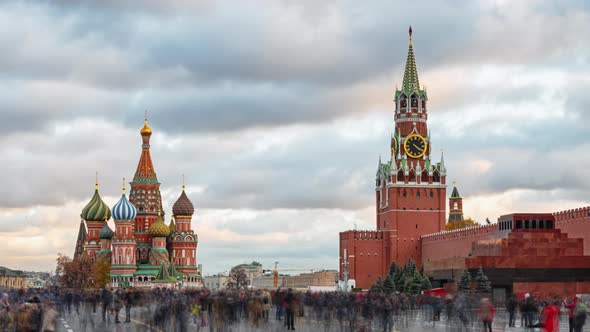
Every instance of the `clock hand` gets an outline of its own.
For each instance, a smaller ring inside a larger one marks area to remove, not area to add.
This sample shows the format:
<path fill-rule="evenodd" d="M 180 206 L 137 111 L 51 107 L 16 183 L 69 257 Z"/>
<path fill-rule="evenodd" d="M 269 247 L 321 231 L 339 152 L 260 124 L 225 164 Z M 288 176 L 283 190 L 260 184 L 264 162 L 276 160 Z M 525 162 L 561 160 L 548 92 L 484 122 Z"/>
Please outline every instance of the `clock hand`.
<path fill-rule="evenodd" d="M 420 148 L 416 145 L 417 144 L 412 143 L 412 146 L 418 150 L 420 152 L 421 152 L 424 150 Z"/>

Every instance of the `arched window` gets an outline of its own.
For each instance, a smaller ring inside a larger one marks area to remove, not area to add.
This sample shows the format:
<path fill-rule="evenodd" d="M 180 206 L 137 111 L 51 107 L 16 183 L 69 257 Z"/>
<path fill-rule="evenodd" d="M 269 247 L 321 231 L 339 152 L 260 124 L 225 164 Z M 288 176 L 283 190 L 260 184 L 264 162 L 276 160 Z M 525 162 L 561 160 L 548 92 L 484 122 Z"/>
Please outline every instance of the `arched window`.
<path fill-rule="evenodd" d="M 457 210 L 458 208 L 458 204 L 459 203 L 455 202 L 453 204 L 453 209 Z"/>

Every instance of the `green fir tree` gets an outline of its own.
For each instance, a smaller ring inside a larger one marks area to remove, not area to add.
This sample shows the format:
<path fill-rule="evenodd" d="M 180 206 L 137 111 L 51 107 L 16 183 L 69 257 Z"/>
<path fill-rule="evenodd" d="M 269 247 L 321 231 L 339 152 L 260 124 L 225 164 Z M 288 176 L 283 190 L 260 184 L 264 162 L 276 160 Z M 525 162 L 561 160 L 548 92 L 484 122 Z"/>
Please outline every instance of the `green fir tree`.
<path fill-rule="evenodd" d="M 377 280 L 371 287 L 369 291 L 372 293 L 378 293 L 383 291 L 383 283 L 381 278 L 380 275 L 377 279 Z"/>
<path fill-rule="evenodd" d="M 428 277 L 423 274 L 422 275 L 422 290 L 427 290 L 432 289 L 432 285 Z"/>
<path fill-rule="evenodd" d="M 391 275 L 388 275 L 385 279 L 384 283 L 383 284 L 383 291 L 388 294 L 391 294 L 395 292 L 395 284 Z"/>
<path fill-rule="evenodd" d="M 415 261 L 411 258 L 410 258 L 404 267 L 404 272 L 406 275 L 413 276 L 417 269 Z"/>
<path fill-rule="evenodd" d="M 471 289 L 471 275 L 467 269 L 466 268 L 461 276 L 461 277 L 460 281 L 458 285 L 458 289 L 461 291 L 465 292 L 469 292 Z"/>
<path fill-rule="evenodd" d="M 400 292 L 405 292 L 405 278 L 403 269 L 397 269 L 393 279 L 395 286 L 396 290 Z"/>
<path fill-rule="evenodd" d="M 413 275 L 409 276 L 407 276 L 406 292 L 413 294 L 419 294 L 423 289 L 423 279 L 419 272 L 414 270 L 414 271 Z"/>
<path fill-rule="evenodd" d="M 396 263 L 394 262 L 392 262 L 390 266 L 388 275 L 392 277 L 393 278 L 395 278 L 396 274 L 399 269 Z"/>
<path fill-rule="evenodd" d="M 487 277 L 484 273 L 482 268 L 480 267 L 476 275 L 476 280 L 477 288 L 476 288 L 479 293 L 483 293 L 487 294 L 491 293 L 491 284 Z"/>

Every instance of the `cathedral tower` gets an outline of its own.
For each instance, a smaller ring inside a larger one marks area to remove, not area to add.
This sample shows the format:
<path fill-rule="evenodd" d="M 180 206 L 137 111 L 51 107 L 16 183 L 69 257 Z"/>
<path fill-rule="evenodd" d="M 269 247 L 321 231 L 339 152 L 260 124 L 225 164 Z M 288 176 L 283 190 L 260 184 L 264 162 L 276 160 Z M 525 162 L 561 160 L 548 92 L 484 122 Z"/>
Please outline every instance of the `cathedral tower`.
<path fill-rule="evenodd" d="M 144 125 L 140 132 L 142 139 L 142 149 L 140 159 L 132 182 L 130 183 L 131 187 L 129 199 L 132 204 L 137 208 L 137 214 L 134 224 L 134 234 L 136 238 L 138 247 L 136 254 L 138 263 L 148 263 L 150 250 L 152 239 L 148 231 L 151 225 L 156 222 L 158 215 L 158 211 L 163 211 L 162 206 L 161 194 L 159 189 L 160 185 L 155 172 L 150 152 L 150 138 L 152 134 L 152 130 L 149 126 L 147 116 L 144 121 Z"/>
<path fill-rule="evenodd" d="M 173 206 L 173 213 L 175 221 L 174 228 L 170 236 L 170 253 L 171 259 L 176 265 L 178 270 L 190 276 L 198 273 L 196 257 L 197 252 L 197 236 L 192 229 L 191 225 L 192 217 L 195 211 L 192 203 L 186 194 L 185 189 L 184 180 L 183 178 L 182 193 Z"/>
<path fill-rule="evenodd" d="M 98 189 L 99 188 L 98 181 L 98 176 L 95 185 L 95 191 L 93 196 L 87 205 L 83 209 L 80 215 L 83 220 L 85 220 L 88 230 L 86 241 L 86 250 L 89 257 L 93 262 L 100 248 L 99 232 L 101 229 L 105 220 L 109 220 L 111 216 L 111 212 L 108 206 L 103 201 L 100 196 Z"/>
<path fill-rule="evenodd" d="M 116 229 L 112 241 L 112 262 L 111 273 L 112 281 L 111 285 L 115 286 L 133 282 L 133 274 L 137 269 L 136 254 L 136 239 L 133 232 L 134 224 L 137 214 L 137 210 L 135 206 L 129 202 L 125 194 L 125 181 L 123 178 L 123 193 L 119 201 L 112 207 L 112 215 L 115 222 Z"/>
<path fill-rule="evenodd" d="M 149 233 L 152 238 L 152 247 L 149 256 L 149 264 L 154 266 L 158 266 L 164 264 L 162 263 L 169 264 L 169 254 L 166 248 L 166 238 L 170 235 L 170 231 L 169 227 L 164 224 L 162 217 L 160 212 L 158 212 L 158 216 L 155 223 L 152 224 L 149 229 Z"/>

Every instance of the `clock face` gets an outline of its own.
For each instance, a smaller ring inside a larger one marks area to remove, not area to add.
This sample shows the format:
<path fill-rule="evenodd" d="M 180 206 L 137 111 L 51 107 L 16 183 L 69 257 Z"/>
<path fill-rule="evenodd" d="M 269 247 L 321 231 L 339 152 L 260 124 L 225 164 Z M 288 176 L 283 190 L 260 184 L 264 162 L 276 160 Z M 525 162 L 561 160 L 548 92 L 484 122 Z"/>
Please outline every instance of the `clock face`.
<path fill-rule="evenodd" d="M 405 138 L 404 144 L 404 148 L 407 155 L 412 158 L 419 158 L 423 156 L 426 152 L 427 148 L 427 143 L 425 139 L 421 135 L 417 134 L 412 134 Z"/>

